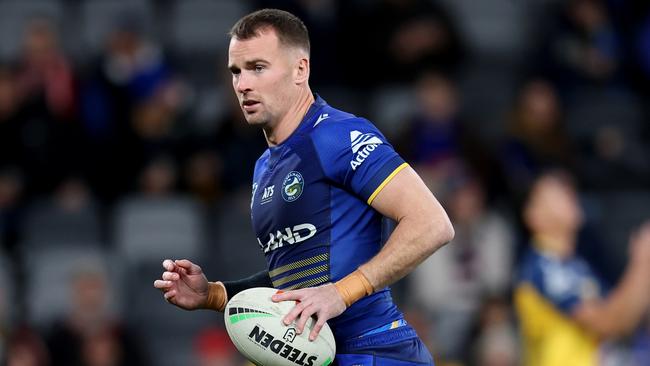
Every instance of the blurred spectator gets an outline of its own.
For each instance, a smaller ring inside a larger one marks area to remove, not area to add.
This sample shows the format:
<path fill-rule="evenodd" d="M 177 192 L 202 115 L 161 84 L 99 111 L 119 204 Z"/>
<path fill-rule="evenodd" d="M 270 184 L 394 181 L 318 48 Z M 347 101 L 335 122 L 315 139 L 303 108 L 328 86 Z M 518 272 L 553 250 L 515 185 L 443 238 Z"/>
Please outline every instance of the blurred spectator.
<path fill-rule="evenodd" d="M 50 19 L 43 17 L 36 17 L 29 20 L 25 28 L 22 47 L 22 53 L 17 63 L 14 76 L 8 75 L 3 76 L 5 117 L 9 134 L 10 157 L 11 163 L 20 164 L 26 176 L 26 189 L 31 193 L 41 194 L 50 191 L 58 181 L 62 175 L 78 168 L 78 151 L 81 142 L 77 120 L 77 102 L 72 65 L 63 51 L 55 25 Z M 17 103 L 17 109 L 14 108 L 13 102 Z"/>
<path fill-rule="evenodd" d="M 486 301 L 483 305 L 480 314 L 478 324 L 479 328 L 477 338 L 474 343 L 475 347 L 473 364 L 484 366 L 514 366 L 519 365 L 519 346 L 517 338 L 517 333 L 513 322 L 511 316 L 510 306 L 505 302 L 503 298 L 494 297 Z"/>
<path fill-rule="evenodd" d="M 212 205 L 221 197 L 222 193 L 221 180 L 222 180 L 223 162 L 219 156 L 214 152 L 207 149 L 197 152 L 188 158 L 185 168 L 185 181 L 189 192 L 195 196 L 197 200 L 207 205 Z"/>
<path fill-rule="evenodd" d="M 140 176 L 139 186 L 140 190 L 144 195 L 154 197 L 163 197 L 175 192 L 174 191 L 177 183 L 177 173 L 175 165 L 172 160 L 167 157 L 161 156 L 154 159 L 145 166 Z"/>
<path fill-rule="evenodd" d="M 21 150 L 19 135 L 19 104 L 14 73 L 9 66 L 0 64 L 0 167 L 8 165 L 15 165 L 19 163 L 18 155 Z"/>
<path fill-rule="evenodd" d="M 199 333 L 196 338 L 194 346 L 198 361 L 198 366 L 234 366 L 241 365 L 242 363 L 233 344 L 228 335 L 223 329 L 212 328 L 208 328 Z"/>
<path fill-rule="evenodd" d="M 424 0 L 382 0 L 370 2 L 342 2 L 343 11 L 343 29 L 341 42 L 344 46 L 343 54 L 354 59 L 344 59 L 343 63 L 351 65 L 343 69 L 347 80 L 355 82 L 362 90 L 383 84 L 411 82 L 422 71 L 431 67 L 454 71 L 460 64 L 462 57 L 462 47 L 459 35 L 444 8 L 435 2 Z M 363 58 L 361 63 L 353 61 L 358 57 Z"/>
<path fill-rule="evenodd" d="M 439 185 L 444 185 L 446 178 L 456 166 L 469 164 L 480 173 L 485 169 L 489 169 L 489 158 L 478 141 L 469 130 L 469 126 L 459 117 L 459 106 L 458 93 L 454 81 L 440 73 L 428 71 L 422 74 L 416 84 L 417 105 L 414 114 L 408 119 L 407 124 L 402 133 L 395 141 L 396 148 L 402 156 L 416 168 L 433 192 L 442 194 Z"/>
<path fill-rule="evenodd" d="M 502 148 L 501 157 L 503 170 L 510 193 L 515 194 L 515 199 L 521 199 L 525 189 L 531 184 L 535 176 L 548 167 L 562 167 L 571 169 L 574 165 L 571 143 L 565 129 L 563 115 L 559 100 L 555 90 L 551 84 L 541 79 L 534 79 L 527 82 L 521 90 L 515 105 L 508 127 L 507 136 Z"/>
<path fill-rule="evenodd" d="M 91 141 L 88 147 L 91 151 L 86 165 L 93 183 L 104 197 L 111 199 L 117 195 L 126 192 L 133 182 L 130 177 L 134 176 L 146 160 L 162 150 L 168 150 L 177 112 L 182 102 L 181 85 L 177 82 L 160 46 L 143 35 L 138 17 L 127 12 L 115 20 L 115 27 L 107 37 L 105 52 L 93 68 L 84 86 L 82 98 L 85 131 Z"/>
<path fill-rule="evenodd" d="M 65 211 L 70 212 L 78 212 L 90 204 L 90 194 L 88 186 L 80 180 L 75 178 L 70 178 L 62 183 L 58 188 L 55 197 L 57 205 Z"/>
<path fill-rule="evenodd" d="M 28 23 L 25 31 L 23 43 L 23 53 L 19 64 L 16 82 L 18 96 L 22 102 L 30 108 L 34 108 L 35 105 L 42 106 L 48 114 L 55 120 L 68 121 L 72 119 L 76 113 L 76 93 L 74 87 L 74 77 L 71 63 L 69 62 L 60 45 L 59 37 L 54 24 L 49 18 L 32 18 Z"/>
<path fill-rule="evenodd" d="M 78 272 L 71 282 L 72 292 L 72 308 L 66 318 L 55 322 L 49 334 L 48 343 L 54 365 L 114 366 L 141 365 L 147 364 L 142 350 L 131 332 L 121 322 L 107 311 L 109 291 L 105 274 L 94 269 L 88 269 Z"/>
<path fill-rule="evenodd" d="M 23 181 L 20 173 L 15 170 L 9 169 L 0 169 L 0 243 L 11 252 L 18 241 L 18 238 L 22 214 L 22 207 L 20 206 L 23 190 Z"/>
<path fill-rule="evenodd" d="M 18 327 L 10 337 L 7 343 L 6 356 L 6 366 L 41 366 L 58 365 L 54 362 L 50 362 L 50 357 L 46 347 L 39 335 L 27 327 Z"/>
<path fill-rule="evenodd" d="M 566 174 L 555 172 L 549 172 L 542 175 L 534 182 L 523 210 L 523 217 L 531 235 L 531 247 L 522 261 L 515 290 L 515 303 L 521 326 L 525 349 L 525 365 L 552 365 L 565 364 L 597 365 L 599 358 L 599 341 L 619 337 L 630 332 L 639 324 L 650 303 L 650 291 L 647 287 L 647 279 L 650 275 L 650 223 L 645 224 L 630 239 L 630 259 L 625 273 L 617 286 L 609 292 L 587 262 L 575 253 L 578 230 L 582 224 L 583 214 L 578 203 L 576 190 Z"/>
<path fill-rule="evenodd" d="M 556 32 L 550 31 L 550 38 L 545 46 L 541 49 L 542 53 L 538 60 L 542 69 L 548 71 L 559 84 L 568 87 L 607 84 L 617 80 L 620 75 L 622 60 L 622 46 L 618 34 L 611 21 L 604 1 L 598 0 L 573 0 L 559 3 L 564 17 Z"/>
<path fill-rule="evenodd" d="M 417 303 L 434 316 L 432 331 L 440 356 L 447 360 L 463 361 L 468 355 L 466 351 L 473 322 L 486 296 L 504 296 L 510 282 L 514 246 L 512 233 L 506 220 L 498 213 L 486 206 L 485 192 L 479 181 L 468 175 L 459 175 L 450 180 L 452 186 L 445 204 L 456 232 L 455 239 L 417 267 L 411 276 L 411 295 Z"/>

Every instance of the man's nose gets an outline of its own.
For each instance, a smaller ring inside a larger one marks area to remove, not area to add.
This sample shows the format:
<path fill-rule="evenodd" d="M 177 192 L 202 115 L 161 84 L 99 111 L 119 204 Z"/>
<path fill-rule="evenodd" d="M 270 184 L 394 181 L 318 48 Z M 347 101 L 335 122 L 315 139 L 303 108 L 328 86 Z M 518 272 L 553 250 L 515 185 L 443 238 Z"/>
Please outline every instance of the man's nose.
<path fill-rule="evenodd" d="M 240 93 L 243 93 L 251 91 L 251 87 L 250 78 L 249 78 L 244 74 L 246 73 L 241 73 L 237 79 L 235 87 L 236 87 L 236 91 Z"/>

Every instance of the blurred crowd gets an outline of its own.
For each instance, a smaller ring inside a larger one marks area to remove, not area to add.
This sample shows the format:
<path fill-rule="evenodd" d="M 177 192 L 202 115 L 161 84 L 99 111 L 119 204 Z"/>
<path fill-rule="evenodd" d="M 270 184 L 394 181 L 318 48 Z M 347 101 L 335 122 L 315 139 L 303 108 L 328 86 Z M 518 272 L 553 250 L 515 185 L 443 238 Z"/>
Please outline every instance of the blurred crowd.
<path fill-rule="evenodd" d="M 188 257 L 201 264 L 211 279 L 236 279 L 265 266 L 249 224 L 249 201 L 253 164 L 266 147 L 262 132 L 247 126 L 232 91 L 227 67 L 227 30 L 243 13 L 266 6 L 289 10 L 305 21 L 312 41 L 312 89 L 334 106 L 371 119 L 422 177 L 447 210 L 456 230 L 456 238 L 394 287 L 395 297 L 441 364 L 507 366 L 521 363 L 521 341 L 511 299 L 514 273 L 530 236 L 520 212 L 527 192 L 539 174 L 549 168 L 564 170 L 574 178 L 585 219 L 578 236 L 578 250 L 608 282 L 615 283 L 626 263 L 628 236 L 650 213 L 650 3 L 640 0 L 247 0 L 122 0 L 0 0 L 0 354 L 10 366 L 45 365 L 243 365 L 223 330 L 221 316 L 205 312 L 184 313 L 167 305 L 151 283 L 160 275 L 162 258 Z M 628 338 L 604 345 L 604 360 L 612 365 L 637 366 L 650 364 L 650 319 Z"/>

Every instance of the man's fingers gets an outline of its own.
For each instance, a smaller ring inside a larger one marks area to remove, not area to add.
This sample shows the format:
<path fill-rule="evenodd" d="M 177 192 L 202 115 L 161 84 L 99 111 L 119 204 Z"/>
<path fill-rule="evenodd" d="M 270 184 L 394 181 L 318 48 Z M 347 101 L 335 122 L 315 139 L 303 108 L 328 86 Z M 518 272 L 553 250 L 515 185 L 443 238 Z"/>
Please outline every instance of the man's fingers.
<path fill-rule="evenodd" d="M 301 302 L 296 304 L 292 310 L 284 317 L 283 321 L 285 325 L 288 325 L 292 323 L 300 314 L 306 307 L 308 305 L 303 302 Z"/>
<path fill-rule="evenodd" d="M 324 317 L 318 317 L 318 319 L 311 332 L 309 336 L 309 341 L 314 341 L 318 336 L 318 335 L 325 323 Z"/>
<path fill-rule="evenodd" d="M 313 314 L 316 312 L 316 308 L 312 305 L 307 307 L 301 312 L 300 317 L 296 325 L 297 333 L 301 335 L 303 331 L 307 322 L 311 316 Z"/>
<path fill-rule="evenodd" d="M 200 274 L 201 272 L 201 268 L 197 265 L 186 259 L 182 259 L 180 260 L 176 260 L 175 263 L 178 266 L 184 269 L 185 269 L 186 273 L 190 275 L 193 274 Z"/>
<path fill-rule="evenodd" d="M 180 279 L 180 277 L 178 273 L 172 272 L 164 272 L 162 275 L 162 279 L 168 281 L 175 281 Z"/>
<path fill-rule="evenodd" d="M 271 297 L 272 301 L 277 302 L 292 300 L 298 301 L 302 299 L 302 293 L 299 289 L 294 291 L 290 291 L 279 293 L 276 294 Z"/>
<path fill-rule="evenodd" d="M 173 271 L 175 267 L 174 262 L 170 259 L 165 259 L 162 263 L 163 268 L 168 271 Z"/>
<path fill-rule="evenodd" d="M 175 290 L 171 290 L 164 293 L 164 297 L 166 300 L 170 300 L 176 295 L 176 291 Z"/>
<path fill-rule="evenodd" d="M 154 286 L 155 288 L 165 290 L 163 289 L 168 289 L 173 286 L 173 282 L 171 281 L 159 280 L 155 280 L 154 282 Z"/>

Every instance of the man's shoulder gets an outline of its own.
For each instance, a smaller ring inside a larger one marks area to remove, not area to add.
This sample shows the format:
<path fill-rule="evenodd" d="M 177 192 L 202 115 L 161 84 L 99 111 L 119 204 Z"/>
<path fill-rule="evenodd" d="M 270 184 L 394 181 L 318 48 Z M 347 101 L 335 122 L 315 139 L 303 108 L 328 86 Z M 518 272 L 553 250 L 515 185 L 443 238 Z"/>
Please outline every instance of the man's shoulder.
<path fill-rule="evenodd" d="M 329 105 L 325 105 L 319 112 L 317 116 L 312 124 L 312 131 L 319 131 L 328 130 L 341 124 L 341 123 L 345 124 L 354 123 L 360 123 L 363 119 L 351 113 L 340 110 L 333 107 Z"/>
<path fill-rule="evenodd" d="M 369 120 L 344 111 L 339 110 L 327 105 L 319 111 L 319 115 L 315 119 L 309 132 L 310 137 L 315 141 L 317 145 L 321 143 L 327 143 L 335 141 L 349 141 L 350 135 L 359 132 L 359 133 L 378 132 L 375 126 Z"/>

